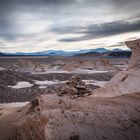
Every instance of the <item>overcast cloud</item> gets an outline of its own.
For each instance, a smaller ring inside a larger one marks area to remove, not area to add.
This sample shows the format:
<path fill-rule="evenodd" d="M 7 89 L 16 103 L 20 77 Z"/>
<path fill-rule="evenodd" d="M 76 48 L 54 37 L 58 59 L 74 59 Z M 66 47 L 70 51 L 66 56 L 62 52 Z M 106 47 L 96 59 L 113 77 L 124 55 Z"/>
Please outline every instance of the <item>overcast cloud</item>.
<path fill-rule="evenodd" d="M 122 42 L 129 38 L 140 38 L 140 0 L 0 0 L 0 52 L 20 52 L 18 51 L 27 52 L 42 51 L 52 49 L 70 50 L 87 49 L 99 47 L 106 47 L 111 47 L 116 45 L 120 42 Z M 120 47 L 124 47 L 123 44 L 118 46 Z M 102 44 L 104 40 L 104 46 L 98 44 Z"/>

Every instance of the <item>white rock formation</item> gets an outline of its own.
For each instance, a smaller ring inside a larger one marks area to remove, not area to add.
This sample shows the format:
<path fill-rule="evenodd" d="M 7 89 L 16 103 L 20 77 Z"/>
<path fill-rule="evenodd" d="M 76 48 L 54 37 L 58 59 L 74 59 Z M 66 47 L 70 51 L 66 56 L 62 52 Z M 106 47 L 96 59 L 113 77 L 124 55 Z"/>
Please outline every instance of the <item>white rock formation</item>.
<path fill-rule="evenodd" d="M 127 41 L 126 44 L 131 50 L 132 48 L 132 55 L 128 69 L 119 73 L 114 77 L 103 87 L 93 92 L 93 96 L 95 97 L 100 96 L 105 97 L 109 97 L 120 96 L 118 95 L 133 93 L 140 92 L 140 39 L 133 41 Z"/>
<path fill-rule="evenodd" d="M 132 54 L 129 66 L 129 69 L 136 67 L 138 69 L 140 69 L 140 39 L 133 41 L 127 41 L 126 43 L 127 47 L 128 47 L 132 50 Z"/>
<path fill-rule="evenodd" d="M 15 66 L 18 71 L 27 72 L 44 72 L 45 71 L 44 67 L 45 66 L 37 62 L 34 62 L 29 60 L 25 60 L 19 59 L 21 60 L 18 60 L 17 64 Z"/>

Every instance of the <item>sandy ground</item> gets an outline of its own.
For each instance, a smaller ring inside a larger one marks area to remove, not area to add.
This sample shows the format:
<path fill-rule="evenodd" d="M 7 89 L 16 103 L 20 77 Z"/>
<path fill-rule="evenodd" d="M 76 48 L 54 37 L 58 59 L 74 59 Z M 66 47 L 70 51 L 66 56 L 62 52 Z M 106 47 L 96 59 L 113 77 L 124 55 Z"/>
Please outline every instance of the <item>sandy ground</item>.
<path fill-rule="evenodd" d="M 25 139 L 28 138 L 30 131 L 31 133 L 31 128 L 36 134 L 36 138 L 42 137 L 42 140 L 46 138 L 40 135 L 45 135 L 44 130 L 42 134 L 39 131 L 37 125 L 40 125 L 40 128 L 46 126 L 45 128 L 46 136 L 51 135 L 57 140 L 59 138 L 64 139 L 64 135 L 67 137 L 71 137 L 66 135 L 68 133 L 75 132 L 74 135 L 78 134 L 81 139 L 87 138 L 90 140 L 94 139 L 96 140 L 105 138 L 108 139 L 112 139 L 116 140 L 124 138 L 130 140 L 134 139 L 137 140 L 140 138 L 139 132 L 140 128 L 140 119 L 139 121 L 140 115 L 140 93 L 133 93 L 135 94 L 124 95 L 116 97 L 110 98 L 97 98 L 87 97 L 75 99 L 70 101 L 69 99 L 65 98 L 61 98 L 67 107 L 71 104 L 69 109 L 62 104 L 59 104 L 59 98 L 53 95 L 49 95 L 43 96 L 39 98 L 40 104 L 41 112 L 47 116 L 54 117 L 54 119 L 49 118 L 48 117 L 49 121 L 47 126 L 45 121 L 42 117 L 43 124 L 39 124 L 37 114 L 39 113 L 27 114 L 30 104 L 25 107 L 19 107 L 1 108 L 0 125 L 0 131 L 1 139 L 11 137 L 15 134 L 17 130 L 22 132 L 22 134 L 26 134 Z M 17 125 L 24 125 L 25 130 L 17 129 Z M 26 125 L 18 122 L 25 122 L 25 118 L 27 121 Z M 65 133 L 62 133 L 63 129 L 68 129 Z M 36 124 L 33 123 L 34 119 L 36 120 Z M 47 132 L 48 126 L 49 128 L 50 132 Z M 69 129 L 66 127 L 68 122 Z M 64 113 L 61 114 L 62 109 Z M 85 120 L 82 120 L 84 116 Z M 59 123 L 61 120 L 61 126 Z M 57 114 L 57 119 L 55 118 Z M 50 140 L 52 138 L 47 138 Z"/>

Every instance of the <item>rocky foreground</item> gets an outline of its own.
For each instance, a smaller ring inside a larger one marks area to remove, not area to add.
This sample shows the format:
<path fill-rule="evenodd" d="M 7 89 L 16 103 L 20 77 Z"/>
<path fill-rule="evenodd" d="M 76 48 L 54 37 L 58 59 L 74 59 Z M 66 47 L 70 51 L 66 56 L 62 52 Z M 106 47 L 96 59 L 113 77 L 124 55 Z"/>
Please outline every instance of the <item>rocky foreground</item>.
<path fill-rule="evenodd" d="M 140 80 L 140 39 L 134 41 L 126 42 L 127 46 L 132 49 L 132 56 L 129 67 L 127 70 L 117 74 L 109 83 L 102 88 L 96 90 L 89 96 L 83 97 L 79 97 L 74 99 L 70 99 L 67 95 L 60 97 L 56 94 L 49 94 L 41 95 L 37 97 L 30 103 L 24 107 L 16 108 L 8 109 L 10 108 L 1 109 L 5 115 L 1 115 L 0 120 L 0 133 L 1 139 L 20 140 L 30 140 L 28 139 L 37 140 L 105 140 L 103 139 L 112 140 L 139 140 L 140 138 L 140 84 L 139 86 Z"/>
<path fill-rule="evenodd" d="M 55 93 L 60 84 L 57 84 L 64 81 L 65 81 L 69 80 L 71 76 L 75 74 L 71 73 L 63 73 L 59 74 L 59 73 L 44 74 L 40 74 L 36 75 L 34 74 L 17 72 L 9 70 L 2 70 L 4 71 L 0 71 L 0 103 L 4 103 L 17 102 L 31 101 L 37 96 L 41 94 L 51 93 Z M 93 79 L 99 81 L 108 81 L 112 78 L 113 74 L 111 73 L 98 73 L 96 74 L 79 74 L 82 79 L 87 80 L 91 80 Z M 55 84 L 51 85 L 47 85 L 46 88 L 39 88 L 42 87 L 35 82 L 38 81 L 40 82 L 43 81 L 53 82 L 54 78 L 58 80 L 58 83 L 56 82 Z M 29 86 L 31 85 L 31 87 L 19 88 L 11 88 L 20 83 L 24 81 L 29 83 L 26 85 Z M 100 86 L 91 85 L 89 82 L 89 85 L 92 89 L 93 91 L 96 87 L 97 88 Z"/>

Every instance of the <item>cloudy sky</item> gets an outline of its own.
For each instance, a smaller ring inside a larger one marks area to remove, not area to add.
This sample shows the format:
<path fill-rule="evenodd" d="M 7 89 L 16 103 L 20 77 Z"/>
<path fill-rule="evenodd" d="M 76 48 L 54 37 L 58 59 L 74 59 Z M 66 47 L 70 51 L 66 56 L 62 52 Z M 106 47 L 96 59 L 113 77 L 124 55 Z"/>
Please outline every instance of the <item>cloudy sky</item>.
<path fill-rule="evenodd" d="M 0 0 L 0 52 L 31 52 L 51 50 L 57 50 L 74 51 L 84 49 L 90 49 L 95 48 L 104 47 L 112 49 L 117 48 L 121 48 L 125 49 L 124 41 L 131 39 L 140 38 L 140 0 Z"/>

